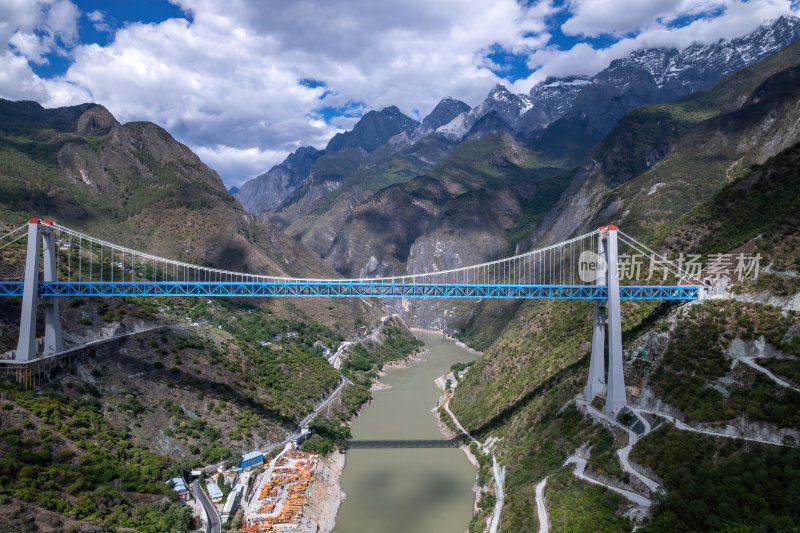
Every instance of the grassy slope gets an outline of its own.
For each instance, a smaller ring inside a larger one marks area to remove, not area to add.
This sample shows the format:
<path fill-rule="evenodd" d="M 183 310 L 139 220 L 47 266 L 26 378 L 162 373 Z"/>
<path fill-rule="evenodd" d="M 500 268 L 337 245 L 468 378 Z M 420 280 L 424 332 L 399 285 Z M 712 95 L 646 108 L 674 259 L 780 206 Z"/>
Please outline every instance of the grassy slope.
<path fill-rule="evenodd" d="M 155 533 L 175 528 L 186 529 L 190 512 L 176 503 L 170 503 L 170 490 L 163 482 L 163 473 L 171 466 L 168 459 L 131 444 L 126 428 L 114 428 L 107 423 L 96 399 L 78 399 L 55 392 L 40 396 L 15 386 L 1 385 L 6 399 L 1 406 L 3 426 L 0 430 L 0 479 L 0 504 L 20 500 L 34 503 L 39 507 L 55 511 L 64 517 L 55 521 L 62 526 L 71 519 L 95 521 L 107 527 L 133 527 L 140 531 Z M 13 516 L 0 518 L 12 527 L 22 525 Z M 30 517 L 22 517 L 24 523 Z"/>
<path fill-rule="evenodd" d="M 701 254 L 726 253 L 757 237 L 756 247 L 763 257 L 763 265 L 772 265 L 775 270 L 800 270 L 800 237 L 796 230 L 800 221 L 800 144 L 796 144 L 761 165 L 754 166 L 742 177 L 727 185 L 710 200 L 699 205 L 660 233 L 656 239 L 672 251 L 685 250 Z"/>

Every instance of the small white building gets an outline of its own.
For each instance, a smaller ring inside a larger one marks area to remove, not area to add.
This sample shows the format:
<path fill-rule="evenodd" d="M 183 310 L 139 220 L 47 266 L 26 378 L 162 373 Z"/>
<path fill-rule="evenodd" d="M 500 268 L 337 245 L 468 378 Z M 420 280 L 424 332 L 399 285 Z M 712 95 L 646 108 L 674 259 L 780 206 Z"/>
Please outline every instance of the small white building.
<path fill-rule="evenodd" d="M 243 486 L 237 485 L 228 496 L 221 515 L 221 520 L 224 524 L 231 516 L 235 514 L 241 498 Z"/>
<path fill-rule="evenodd" d="M 295 448 L 297 448 L 311 436 L 311 431 L 308 425 L 301 427 L 299 432 L 292 435 L 292 442 Z"/>
<path fill-rule="evenodd" d="M 207 489 L 212 502 L 217 502 L 221 501 L 223 497 L 223 493 L 219 487 L 216 483 L 207 483 Z"/>

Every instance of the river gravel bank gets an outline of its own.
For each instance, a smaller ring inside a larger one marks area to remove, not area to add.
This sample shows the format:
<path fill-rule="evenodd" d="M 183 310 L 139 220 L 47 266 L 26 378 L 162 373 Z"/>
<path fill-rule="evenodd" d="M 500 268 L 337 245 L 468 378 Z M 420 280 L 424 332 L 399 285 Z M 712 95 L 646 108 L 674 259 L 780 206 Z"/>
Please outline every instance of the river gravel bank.
<path fill-rule="evenodd" d="M 316 478 L 306 508 L 305 514 L 298 529 L 298 533 L 330 533 L 334 528 L 339 507 L 346 498 L 346 494 L 341 489 L 341 476 L 346 460 L 346 455 L 336 450 L 327 457 L 320 457 L 315 474 Z"/>

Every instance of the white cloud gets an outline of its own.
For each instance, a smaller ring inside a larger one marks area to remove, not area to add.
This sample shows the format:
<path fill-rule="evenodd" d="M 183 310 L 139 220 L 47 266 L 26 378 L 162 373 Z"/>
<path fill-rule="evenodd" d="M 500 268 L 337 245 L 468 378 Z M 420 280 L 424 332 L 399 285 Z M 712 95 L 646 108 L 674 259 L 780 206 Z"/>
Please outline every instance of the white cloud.
<path fill-rule="evenodd" d="M 322 149 L 338 128 L 350 129 L 357 118 L 340 116 L 326 122 L 318 110 L 323 107 L 343 108 L 361 102 L 367 109 L 395 105 L 412 117 L 417 109 L 422 117 L 446 94 L 476 106 L 501 78 L 493 72 L 486 55 L 496 48 L 529 56 L 529 65 L 539 72 L 510 86 L 521 93 L 546 75 L 595 74 L 611 60 L 641 46 L 685 46 L 695 39 L 705 42 L 748 32 L 762 21 L 788 11 L 789 0 L 720 1 L 660 0 L 645 3 L 632 0 L 615 0 L 616 12 L 597 0 L 576 0 L 566 8 L 574 11 L 563 30 L 581 34 L 603 32 L 617 34 L 636 29 L 637 33 L 599 51 L 584 43 L 565 51 L 548 46 L 550 18 L 558 9 L 548 0 L 526 7 L 513 0 L 478 2 L 471 0 L 385 0 L 365 3 L 359 0 L 284 2 L 278 6 L 259 0 L 174 0 L 193 20 L 172 19 L 156 24 L 129 23 L 113 31 L 113 41 L 109 45 L 76 44 L 78 10 L 67 0 L 2 0 L 0 10 L 0 47 L 0 97 L 35 99 L 50 107 L 94 101 L 105 105 L 120 121 L 149 120 L 161 125 L 193 149 L 232 186 L 261 173 L 297 147 L 310 144 Z M 71 55 L 72 64 L 64 76 L 48 79 L 37 78 L 26 60 L 41 61 L 53 52 Z M 669 30 L 665 25 L 682 14 L 701 14 L 723 5 L 723 16 L 702 19 L 684 28 Z M 108 14 L 96 10 L 85 15 L 94 24 L 106 24 Z M 305 78 L 323 81 L 323 87 L 309 88 L 298 81 Z"/>
<path fill-rule="evenodd" d="M 100 10 L 96 10 L 86 14 L 87 19 L 93 22 L 94 29 L 100 32 L 110 33 L 114 33 L 114 28 L 106 20 L 106 13 Z"/>
<path fill-rule="evenodd" d="M 8 51 L 0 52 L 0 97 L 16 100 L 34 100 L 42 103 L 49 98 L 49 92 L 44 81 L 38 78 L 33 72 L 26 58 Z"/>
<path fill-rule="evenodd" d="M 672 13 L 681 4 L 681 0 L 572 0 L 570 7 L 573 16 L 563 24 L 562 31 L 568 35 L 576 35 L 595 36 L 603 34 L 626 34 L 650 24 L 659 17 Z"/>
<path fill-rule="evenodd" d="M 47 59 L 43 55 L 51 51 L 51 47 L 44 42 L 36 34 L 22 31 L 18 31 L 9 39 L 9 43 L 25 57 L 29 60 L 39 65 L 47 63 Z"/>
<path fill-rule="evenodd" d="M 71 50 L 74 61 L 64 76 L 42 82 L 48 93 L 43 103 L 52 106 L 74 104 L 90 99 L 106 106 L 120 121 L 149 120 L 159 123 L 184 142 L 206 155 L 230 184 L 264 171 L 254 165 L 274 161 L 265 159 L 266 153 L 285 153 L 302 145 L 324 146 L 338 128 L 350 128 L 357 118 L 337 117 L 327 124 L 316 110 L 326 106 L 340 107 L 352 102 L 365 102 L 368 109 L 396 105 L 411 116 L 416 108 L 423 115 L 431 110 L 442 96 L 450 94 L 475 106 L 500 79 L 487 68 L 483 57 L 495 44 L 511 51 L 527 53 L 543 45 L 547 37 L 544 17 L 554 10 L 548 1 L 524 8 L 514 0 L 498 0 L 488 4 L 465 0 L 388 0 L 380 2 L 288 2 L 276 10 L 257 0 L 238 0 L 228 3 L 205 0 L 176 0 L 192 17 L 192 22 L 176 18 L 156 24 L 131 23 L 117 30 L 110 45 L 80 45 Z M 322 80 L 326 86 L 311 89 L 298 83 L 303 78 Z M 102 21 L 102 13 L 92 12 L 89 20 Z M 0 94 L 9 94 L 9 85 L 1 84 Z M 243 161 L 252 155 L 254 164 L 244 166 Z"/>
<path fill-rule="evenodd" d="M 46 54 L 54 52 L 64 55 L 67 47 L 73 46 L 78 38 L 77 20 L 79 12 L 76 6 L 68 0 L 39 0 L 32 2 L 28 0 L 6 0 L 0 4 L 0 42 L 9 44 L 11 49 L 38 65 L 47 64 Z"/>
<path fill-rule="evenodd" d="M 205 163 L 215 170 L 222 176 L 234 176 L 224 181 L 227 187 L 240 186 L 248 179 L 261 174 L 266 170 L 279 163 L 286 157 L 286 152 L 282 150 L 261 150 L 257 148 L 247 148 L 241 149 L 229 146 L 218 145 L 213 147 L 205 146 L 190 147 L 201 159 Z"/>

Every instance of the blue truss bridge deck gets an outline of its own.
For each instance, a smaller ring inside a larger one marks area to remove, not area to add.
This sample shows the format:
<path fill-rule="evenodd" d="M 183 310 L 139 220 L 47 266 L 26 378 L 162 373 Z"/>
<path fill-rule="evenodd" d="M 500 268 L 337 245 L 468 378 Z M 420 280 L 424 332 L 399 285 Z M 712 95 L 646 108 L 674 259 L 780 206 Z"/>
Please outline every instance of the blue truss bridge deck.
<path fill-rule="evenodd" d="M 440 284 L 394 283 L 343 280 L 313 281 L 298 280 L 274 282 L 119 282 L 79 281 L 39 282 L 39 297 L 66 296 L 190 296 L 221 297 L 382 297 L 494 298 L 557 299 L 579 299 L 608 300 L 608 286 L 596 285 L 531 285 L 509 284 Z M 691 300 L 698 299 L 699 288 L 695 286 L 620 286 L 620 298 L 625 299 L 638 299 Z M 23 296 L 23 281 L 0 281 L 0 296 Z"/>

